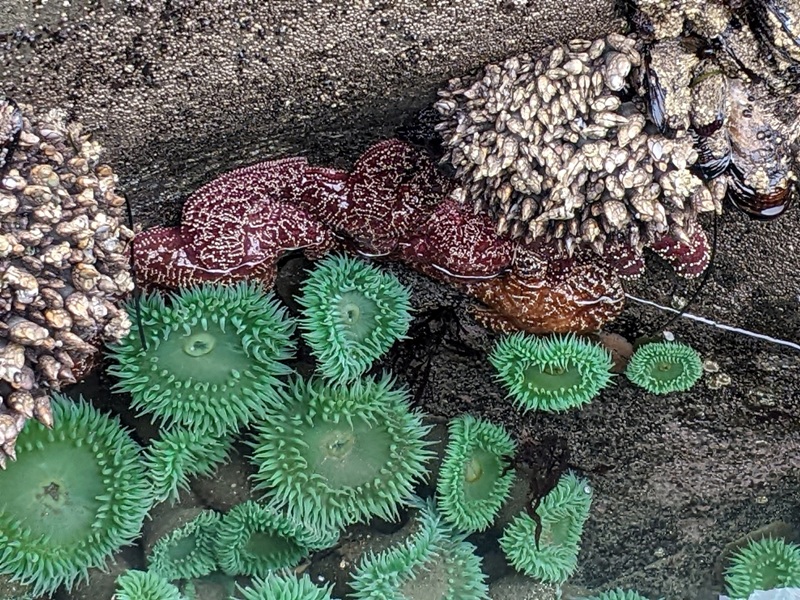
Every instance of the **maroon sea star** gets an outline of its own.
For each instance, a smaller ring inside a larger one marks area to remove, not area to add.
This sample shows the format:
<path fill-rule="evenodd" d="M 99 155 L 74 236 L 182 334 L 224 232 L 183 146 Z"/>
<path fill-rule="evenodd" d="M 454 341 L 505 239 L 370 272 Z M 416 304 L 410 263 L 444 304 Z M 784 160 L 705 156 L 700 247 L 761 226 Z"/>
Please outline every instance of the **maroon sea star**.
<path fill-rule="evenodd" d="M 664 235 L 650 246 L 653 251 L 667 261 L 677 274 L 685 278 L 690 279 L 698 277 L 705 271 L 709 264 L 711 255 L 709 242 L 705 232 L 699 224 L 696 224 L 688 234 L 688 240 L 681 240 L 678 236 Z"/>
<path fill-rule="evenodd" d="M 308 166 L 303 158 L 266 162 L 228 173 L 197 190 L 186 202 L 180 227 L 156 228 L 138 235 L 134 242 L 134 255 L 140 275 L 147 282 L 166 287 L 182 287 L 206 281 L 228 282 L 256 278 L 270 286 L 274 280 L 277 260 L 285 250 L 304 247 L 315 257 L 333 247 L 334 233 L 362 255 L 379 255 L 399 259 L 432 277 L 457 286 L 485 303 L 476 313 L 483 323 L 500 330 L 521 329 L 532 332 L 595 331 L 621 311 L 623 296 L 617 275 L 600 258 L 579 250 L 572 256 L 558 254 L 554 247 L 527 247 L 495 235 L 493 223 L 485 216 L 468 213 L 447 196 L 449 186 L 426 155 L 409 144 L 398 140 L 385 140 L 368 149 L 356 163 L 352 172 Z"/>
<path fill-rule="evenodd" d="M 228 283 L 244 279 L 260 280 L 267 288 L 274 282 L 277 261 L 284 252 L 303 247 L 312 258 L 322 256 L 335 245 L 330 231 L 300 208 L 291 203 L 298 199 L 306 163 L 302 157 L 261 163 L 227 173 L 198 189 L 185 203 L 180 227 L 157 227 L 136 235 L 133 245 L 134 258 L 140 279 L 154 285 L 173 288 L 208 282 Z"/>

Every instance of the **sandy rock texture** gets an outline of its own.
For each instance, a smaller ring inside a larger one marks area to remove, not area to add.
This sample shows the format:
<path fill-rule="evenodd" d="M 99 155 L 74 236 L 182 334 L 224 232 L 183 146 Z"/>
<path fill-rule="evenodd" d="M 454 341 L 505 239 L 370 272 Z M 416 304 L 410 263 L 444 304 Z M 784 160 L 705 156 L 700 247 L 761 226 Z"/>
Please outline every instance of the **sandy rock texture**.
<path fill-rule="evenodd" d="M 211 2 L 198 0 L 32 2 L 13 0 L 0 6 L 0 90 L 42 108 L 62 106 L 87 125 L 106 147 L 139 219 L 148 224 L 174 220 L 183 195 L 223 171 L 258 160 L 303 152 L 314 161 L 343 165 L 434 98 L 435 90 L 451 77 L 516 52 L 537 49 L 553 39 L 599 35 L 613 27 L 612 1 L 552 0 L 400 0 Z M 385 363 L 419 394 L 419 407 L 440 418 L 468 411 L 504 423 L 542 449 L 542 465 L 566 450 L 568 463 L 591 479 L 597 497 L 587 526 L 576 584 L 591 590 L 617 586 L 636 588 L 652 598 L 705 600 L 722 590 L 717 563 L 724 548 L 744 535 L 777 522 L 800 524 L 800 349 L 682 319 L 666 327 L 679 339 L 695 346 L 708 363 L 708 372 L 692 392 L 659 397 L 642 392 L 622 378 L 585 409 L 558 415 L 521 415 L 504 396 L 485 357 L 495 340 L 466 314 L 464 297 L 398 266 L 397 273 L 415 289 L 414 301 L 421 317 L 431 317 L 430 328 L 396 350 Z M 800 211 L 796 207 L 776 222 L 758 224 L 730 211 L 719 220 L 714 270 L 688 311 L 723 323 L 800 344 Z M 653 257 L 646 278 L 629 286 L 630 293 L 668 306 L 692 297 L 700 283 L 681 281 Z M 668 314 L 632 303 L 612 329 L 633 338 L 663 331 Z M 426 385 L 420 387 L 429 357 L 432 362 Z"/>
<path fill-rule="evenodd" d="M 40 108 L 62 106 L 87 125 L 111 152 L 108 160 L 118 168 L 138 218 L 149 224 L 177 218 L 176 201 L 220 172 L 255 161 L 301 153 L 322 162 L 354 158 L 373 141 L 389 134 L 400 122 L 433 100 L 436 91 L 448 78 L 513 53 L 536 49 L 555 39 L 598 36 L 613 26 L 613 0 L 563 2 L 556 0 L 269 0 L 74 0 L 70 2 L 13 0 L 0 6 L 0 91 Z"/>

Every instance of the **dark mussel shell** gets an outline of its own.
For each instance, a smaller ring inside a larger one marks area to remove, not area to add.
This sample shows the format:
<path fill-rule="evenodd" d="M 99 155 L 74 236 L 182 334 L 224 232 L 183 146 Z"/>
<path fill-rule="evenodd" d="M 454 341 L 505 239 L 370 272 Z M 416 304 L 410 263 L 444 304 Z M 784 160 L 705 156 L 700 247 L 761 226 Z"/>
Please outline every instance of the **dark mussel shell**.
<path fill-rule="evenodd" d="M 667 90 L 660 84 L 658 74 L 651 66 L 651 57 L 649 49 L 644 52 L 645 65 L 644 72 L 644 81 L 647 93 L 646 94 L 647 106 L 649 115 L 652 122 L 658 127 L 659 131 L 666 135 L 669 129 L 667 122 L 666 107 L 666 98 Z"/>
<path fill-rule="evenodd" d="M 695 135 L 695 147 L 698 153 L 698 158 L 696 165 L 705 181 L 709 181 L 718 177 L 727 171 L 731 163 L 731 153 L 729 144 L 727 150 L 718 155 L 711 150 L 709 136 L 699 135 Z M 714 136 L 723 136 L 727 138 L 727 131 L 718 131 L 713 133 Z"/>
<path fill-rule="evenodd" d="M 14 101 L 4 97 L 0 93 L 0 173 L 15 150 L 23 124 L 22 113 Z"/>
<path fill-rule="evenodd" d="M 749 4 L 748 19 L 752 30 L 762 44 L 768 56 L 774 53 L 791 63 L 797 64 L 800 60 L 800 2 L 796 0 L 751 0 Z"/>
<path fill-rule="evenodd" d="M 729 176 L 727 196 L 734 206 L 755 220 L 767 221 L 772 220 L 780 216 L 792 205 L 796 193 L 795 186 L 791 184 L 786 187 L 773 189 L 767 194 L 758 193 L 745 183 L 743 174 L 732 162 L 728 171 Z"/>

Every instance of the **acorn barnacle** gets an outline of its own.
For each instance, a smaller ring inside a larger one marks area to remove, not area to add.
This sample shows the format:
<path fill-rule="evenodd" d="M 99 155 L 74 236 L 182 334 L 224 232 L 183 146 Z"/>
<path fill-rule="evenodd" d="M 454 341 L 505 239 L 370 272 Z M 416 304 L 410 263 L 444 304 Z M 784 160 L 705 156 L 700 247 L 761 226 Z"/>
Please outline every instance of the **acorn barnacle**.
<path fill-rule="evenodd" d="M 335 382 L 348 381 L 364 373 L 374 361 L 387 351 L 395 341 L 405 336 L 410 322 L 410 293 L 393 275 L 382 271 L 364 261 L 335 254 L 320 262 L 312 272 L 305 284 L 299 301 L 303 308 L 303 317 L 300 323 L 304 338 L 311 347 L 323 376 Z"/>
<path fill-rule="evenodd" d="M 500 339 L 488 359 L 498 372 L 498 379 L 523 411 L 536 410 L 551 412 L 560 412 L 586 404 L 610 383 L 612 361 L 609 353 L 598 345 L 572 335 L 545 337 L 538 337 L 522 333 L 516 333 Z"/>
<path fill-rule="evenodd" d="M 258 285 L 241 283 L 234 286 L 209 285 L 183 290 L 166 299 L 155 293 L 142 299 L 141 312 L 147 345 L 144 349 L 137 331 L 132 332 L 118 344 L 109 348 L 115 364 L 108 370 L 119 379 L 115 388 L 131 394 L 133 407 L 146 414 L 152 414 L 165 425 L 183 426 L 218 437 L 235 431 L 263 415 L 266 406 L 275 400 L 275 389 L 282 384 L 278 378 L 291 372 L 282 362 L 293 355 L 293 325 L 272 294 L 264 294 Z"/>
<path fill-rule="evenodd" d="M 109 418 L 82 400 L 75 402 L 56 395 L 52 401 L 54 424 L 51 430 L 37 422 L 30 422 L 18 436 L 17 461 L 0 473 L 0 571 L 31 585 L 35 596 L 51 592 L 61 585 L 70 588 L 77 579 L 87 576 L 88 568 L 102 567 L 114 551 L 138 537 L 144 518 L 151 506 L 151 496 L 138 446 L 115 419 Z"/>
<path fill-rule="evenodd" d="M 430 429 L 421 422 L 421 416 L 410 408 L 407 391 L 395 388 L 389 375 L 379 379 L 363 378 L 344 384 L 328 384 L 318 379 L 307 381 L 295 379 L 280 393 L 280 401 L 267 408 L 263 421 L 256 426 L 252 459 L 258 470 L 253 476 L 257 490 L 263 490 L 269 506 L 286 511 L 290 517 L 319 532 L 337 530 L 349 524 L 364 521 L 375 515 L 390 521 L 396 517 L 399 506 L 408 500 L 416 483 L 427 477 L 425 464 L 432 456 L 425 437 Z"/>

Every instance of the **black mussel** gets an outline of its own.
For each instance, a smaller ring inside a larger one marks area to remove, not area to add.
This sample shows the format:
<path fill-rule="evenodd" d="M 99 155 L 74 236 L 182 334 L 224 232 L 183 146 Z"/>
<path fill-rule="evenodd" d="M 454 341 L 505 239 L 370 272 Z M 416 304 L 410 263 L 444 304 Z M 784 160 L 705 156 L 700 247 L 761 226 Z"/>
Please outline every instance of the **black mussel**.
<path fill-rule="evenodd" d="M 728 198 L 734 206 L 755 220 L 772 220 L 784 214 L 791 206 L 797 193 L 792 184 L 787 182 L 784 186 L 775 188 L 767 193 L 759 193 L 745 183 L 743 175 L 735 165 L 731 165 L 729 170 L 728 187 Z"/>
<path fill-rule="evenodd" d="M 22 113 L 13 100 L 4 97 L 0 93 L 0 173 L 8 161 L 16 148 L 18 139 L 23 126 L 23 122 Z"/>
<path fill-rule="evenodd" d="M 731 159 L 731 147 L 727 129 L 721 128 L 707 136 L 695 135 L 695 147 L 698 153 L 698 158 L 696 165 L 700 170 L 702 178 L 707 181 L 720 176 L 728 169 Z"/>
<path fill-rule="evenodd" d="M 764 86 L 747 83 L 738 79 L 730 79 L 729 84 L 729 99 L 730 103 L 727 125 L 731 146 L 731 161 L 728 170 L 729 176 L 728 195 L 733 204 L 754 218 L 766 220 L 781 216 L 790 205 L 793 198 L 794 176 L 792 172 L 791 128 L 778 118 L 776 111 L 779 107 L 771 100 L 770 93 Z"/>

